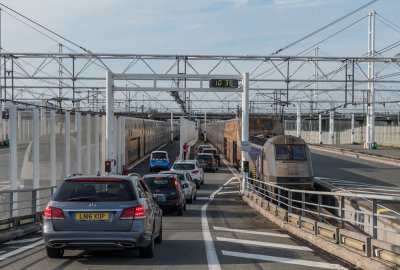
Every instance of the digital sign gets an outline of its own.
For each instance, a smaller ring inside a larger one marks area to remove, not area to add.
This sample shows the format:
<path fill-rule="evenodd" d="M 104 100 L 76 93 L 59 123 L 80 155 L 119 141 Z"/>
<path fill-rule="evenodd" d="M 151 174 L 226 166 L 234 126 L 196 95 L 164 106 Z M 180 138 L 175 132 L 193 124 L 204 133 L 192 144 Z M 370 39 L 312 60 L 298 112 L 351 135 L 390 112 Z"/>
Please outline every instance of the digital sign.
<path fill-rule="evenodd" d="M 209 83 L 209 87 L 212 88 L 237 88 L 239 87 L 239 83 L 237 79 L 211 79 Z"/>

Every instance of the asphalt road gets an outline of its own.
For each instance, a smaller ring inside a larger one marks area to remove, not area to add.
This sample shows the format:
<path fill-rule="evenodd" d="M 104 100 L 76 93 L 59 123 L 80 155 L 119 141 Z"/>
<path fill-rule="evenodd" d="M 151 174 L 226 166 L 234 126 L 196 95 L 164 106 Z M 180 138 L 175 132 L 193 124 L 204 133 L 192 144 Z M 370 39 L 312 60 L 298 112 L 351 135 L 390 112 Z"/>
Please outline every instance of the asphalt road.
<path fill-rule="evenodd" d="M 137 251 L 65 251 L 63 259 L 51 259 L 47 258 L 40 233 L 6 243 L 0 244 L 0 269 L 9 269 L 120 269 L 182 269 L 272 269 L 276 270 L 287 269 L 297 270 L 308 269 L 356 269 L 345 265 L 344 263 L 282 231 L 242 201 L 238 193 L 238 182 L 234 179 L 227 183 L 233 176 L 230 168 L 224 166 L 216 173 L 206 173 L 205 184 L 198 192 L 198 200 L 188 206 L 184 216 L 176 216 L 176 212 L 164 213 L 164 239 L 162 243 L 156 246 L 154 259 L 140 259 Z M 132 171 L 141 172 L 148 172 L 148 161 L 144 160 Z M 173 143 L 164 148 L 171 151 L 171 157 L 179 144 Z"/>

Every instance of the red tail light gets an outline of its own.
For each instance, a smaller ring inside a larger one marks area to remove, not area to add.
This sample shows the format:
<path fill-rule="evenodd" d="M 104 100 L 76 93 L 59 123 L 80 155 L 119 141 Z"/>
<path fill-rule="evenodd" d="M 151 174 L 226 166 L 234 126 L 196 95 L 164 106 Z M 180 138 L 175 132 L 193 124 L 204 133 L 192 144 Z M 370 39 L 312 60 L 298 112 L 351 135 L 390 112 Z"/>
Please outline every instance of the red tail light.
<path fill-rule="evenodd" d="M 145 218 L 146 214 L 146 209 L 141 205 L 137 205 L 139 206 L 127 208 L 122 211 L 120 218 L 122 220 L 126 220 L 141 219 Z"/>
<path fill-rule="evenodd" d="M 65 218 L 63 211 L 64 210 L 55 207 L 49 206 L 47 206 L 43 212 L 43 219 L 52 220 L 60 220 Z"/>
<path fill-rule="evenodd" d="M 195 170 L 190 173 L 195 174 L 196 174 L 200 171 L 197 170 Z"/>
<path fill-rule="evenodd" d="M 174 185 L 177 189 L 179 185 L 177 180 L 175 178 L 174 181 Z"/>

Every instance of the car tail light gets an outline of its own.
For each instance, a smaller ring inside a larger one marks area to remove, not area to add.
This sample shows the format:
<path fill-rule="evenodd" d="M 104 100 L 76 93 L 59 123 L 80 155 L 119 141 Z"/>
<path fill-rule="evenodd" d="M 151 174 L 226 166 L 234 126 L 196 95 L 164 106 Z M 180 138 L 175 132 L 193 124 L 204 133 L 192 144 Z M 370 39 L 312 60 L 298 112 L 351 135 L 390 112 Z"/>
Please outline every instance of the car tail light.
<path fill-rule="evenodd" d="M 146 214 L 146 210 L 142 205 L 138 205 L 138 206 L 127 208 L 122 211 L 120 218 L 122 220 L 126 220 L 141 219 L 145 218 Z"/>
<path fill-rule="evenodd" d="M 177 189 L 179 185 L 177 180 L 175 178 L 174 181 L 174 185 Z"/>
<path fill-rule="evenodd" d="M 65 218 L 63 211 L 64 210 L 55 207 L 49 206 L 47 206 L 43 212 L 43 219 L 52 220 L 60 220 Z"/>
<path fill-rule="evenodd" d="M 197 170 L 195 170 L 190 173 L 195 174 L 196 174 L 200 171 Z"/>

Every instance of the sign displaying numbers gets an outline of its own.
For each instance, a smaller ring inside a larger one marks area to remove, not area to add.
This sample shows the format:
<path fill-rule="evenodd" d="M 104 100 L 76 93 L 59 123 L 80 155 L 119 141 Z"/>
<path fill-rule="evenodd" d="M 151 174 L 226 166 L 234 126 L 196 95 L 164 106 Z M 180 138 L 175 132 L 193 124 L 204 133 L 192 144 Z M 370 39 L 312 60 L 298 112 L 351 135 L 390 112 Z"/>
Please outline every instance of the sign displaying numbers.
<path fill-rule="evenodd" d="M 238 88 L 239 84 L 238 80 L 236 79 L 211 79 L 209 83 L 209 87 L 212 88 Z"/>

